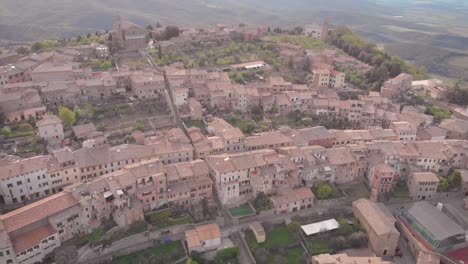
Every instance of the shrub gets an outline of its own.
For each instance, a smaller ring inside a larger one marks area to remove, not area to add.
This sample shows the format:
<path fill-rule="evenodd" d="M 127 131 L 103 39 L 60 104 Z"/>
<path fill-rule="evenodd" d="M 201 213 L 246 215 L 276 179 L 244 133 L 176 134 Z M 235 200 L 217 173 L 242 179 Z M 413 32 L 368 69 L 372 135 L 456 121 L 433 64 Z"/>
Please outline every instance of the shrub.
<path fill-rule="evenodd" d="M 24 124 L 20 124 L 18 128 L 19 131 L 22 132 L 28 132 L 33 130 L 32 126 L 28 123 L 22 123 Z"/>

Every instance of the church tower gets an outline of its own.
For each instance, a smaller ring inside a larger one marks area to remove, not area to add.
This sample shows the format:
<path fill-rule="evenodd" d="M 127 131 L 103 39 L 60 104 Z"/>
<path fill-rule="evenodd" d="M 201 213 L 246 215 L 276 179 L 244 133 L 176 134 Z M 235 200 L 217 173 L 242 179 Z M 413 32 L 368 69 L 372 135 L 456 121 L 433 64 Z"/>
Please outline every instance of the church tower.
<path fill-rule="evenodd" d="M 329 17 L 325 17 L 322 27 L 321 38 L 321 40 L 325 41 L 326 39 L 327 41 L 329 29 Z"/>

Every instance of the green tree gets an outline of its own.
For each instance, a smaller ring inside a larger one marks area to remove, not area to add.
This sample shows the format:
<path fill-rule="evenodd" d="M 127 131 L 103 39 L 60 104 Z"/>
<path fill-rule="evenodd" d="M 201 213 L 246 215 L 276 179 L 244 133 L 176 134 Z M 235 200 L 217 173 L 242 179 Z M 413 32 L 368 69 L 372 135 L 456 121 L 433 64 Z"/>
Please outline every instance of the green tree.
<path fill-rule="evenodd" d="M 438 187 L 439 191 L 443 192 L 447 191 L 449 187 L 449 183 L 447 179 L 448 178 L 442 177 L 440 179 L 439 185 Z"/>
<path fill-rule="evenodd" d="M 347 236 L 351 235 L 354 231 L 352 226 L 347 223 L 349 222 L 345 219 L 339 219 L 338 221 L 340 225 L 339 229 L 338 231 L 339 235 L 343 236 Z"/>
<path fill-rule="evenodd" d="M 301 226 L 301 223 L 297 221 L 293 220 L 292 222 L 288 224 L 287 228 L 291 231 L 295 232 L 299 230 Z"/>
<path fill-rule="evenodd" d="M 186 263 L 187 264 L 199 264 L 199 263 L 191 258 L 189 258 Z"/>
<path fill-rule="evenodd" d="M 161 61 L 162 57 L 162 49 L 160 43 L 158 46 L 158 57 Z"/>
<path fill-rule="evenodd" d="M 76 119 L 76 117 L 75 113 L 68 108 L 64 106 L 60 106 L 59 109 L 59 117 L 67 126 L 71 126 L 75 123 Z"/>
<path fill-rule="evenodd" d="M 462 179 L 461 175 L 459 171 L 454 171 L 448 178 L 449 187 L 451 188 L 451 189 L 460 187 L 462 183 Z"/>
<path fill-rule="evenodd" d="M 28 132 L 33 130 L 33 127 L 28 123 L 23 123 L 19 125 L 18 130 L 21 132 Z"/>
<path fill-rule="evenodd" d="M 29 51 L 26 47 L 22 46 L 16 49 L 16 53 L 23 55 L 26 55 Z"/>
<path fill-rule="evenodd" d="M 317 191 L 317 195 L 319 199 L 327 199 L 331 197 L 333 193 L 333 190 L 331 186 L 325 183 L 322 183 L 318 186 Z"/>
<path fill-rule="evenodd" d="M 34 52 L 36 52 L 43 49 L 44 47 L 44 45 L 40 42 L 35 42 L 31 47 L 31 51 Z"/>
<path fill-rule="evenodd" d="M 7 136 L 11 135 L 12 131 L 10 127 L 6 126 L 4 127 L 0 130 L 0 134 L 5 135 L 3 136 Z"/>

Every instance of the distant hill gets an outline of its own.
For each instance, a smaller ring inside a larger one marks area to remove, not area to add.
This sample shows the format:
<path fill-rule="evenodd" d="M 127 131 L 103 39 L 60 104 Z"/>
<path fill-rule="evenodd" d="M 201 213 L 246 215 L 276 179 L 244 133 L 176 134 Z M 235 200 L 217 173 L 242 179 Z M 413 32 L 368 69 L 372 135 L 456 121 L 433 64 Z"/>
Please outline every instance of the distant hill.
<path fill-rule="evenodd" d="M 69 34 L 111 28 L 114 16 L 119 14 L 123 17 L 143 25 L 159 22 L 166 24 L 189 25 L 199 25 L 221 23 L 233 24 L 244 23 L 266 23 L 276 25 L 294 25 L 321 21 L 326 14 L 340 18 L 339 13 L 374 12 L 385 12 L 369 0 L 291 0 L 287 1 L 281 0 L 78 0 L 1 0 L 0 5 L 0 26 L 6 30 L 0 31 L 0 39 L 21 40 L 30 40 L 47 37 L 61 37 Z"/>
<path fill-rule="evenodd" d="M 272 26 L 291 27 L 320 22 L 327 16 L 333 24 L 346 24 L 368 39 L 383 45 L 390 52 L 411 60 L 417 64 L 427 66 L 433 73 L 446 75 L 454 79 L 463 78 L 468 79 L 468 61 L 465 56 L 468 42 L 468 0 L 433 0 L 428 4 L 420 4 L 424 1 L 411 0 L 229 0 L 0 0 L 0 45 L 12 41 L 31 41 L 48 38 L 65 38 L 83 33 L 112 28 L 114 16 L 118 14 L 127 19 L 144 26 L 158 22 L 164 25 L 170 24 L 179 26 L 225 24 L 267 24 Z"/>

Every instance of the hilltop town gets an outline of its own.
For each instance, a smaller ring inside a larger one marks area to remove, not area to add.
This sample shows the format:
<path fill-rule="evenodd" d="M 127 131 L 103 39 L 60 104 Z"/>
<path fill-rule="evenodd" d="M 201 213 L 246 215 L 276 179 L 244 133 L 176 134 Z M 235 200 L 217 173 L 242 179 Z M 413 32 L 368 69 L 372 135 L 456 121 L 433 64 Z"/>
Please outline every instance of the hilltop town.
<path fill-rule="evenodd" d="M 322 24 L 287 29 L 245 25 L 220 25 L 204 28 L 181 28 L 156 24 L 143 27 L 117 16 L 114 29 L 61 40 L 47 40 L 0 53 L 0 210 L 0 263 L 29 264 L 45 262 L 66 263 L 300 263 L 327 264 L 370 263 L 377 264 L 400 263 L 434 264 L 467 261 L 468 245 L 468 112 L 464 106 L 449 104 L 446 99 L 452 91 L 439 79 L 431 79 L 422 69 L 384 53 L 343 26 L 333 26 L 326 18 Z"/>

